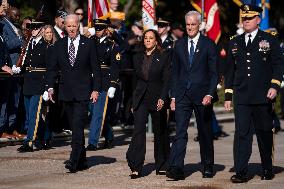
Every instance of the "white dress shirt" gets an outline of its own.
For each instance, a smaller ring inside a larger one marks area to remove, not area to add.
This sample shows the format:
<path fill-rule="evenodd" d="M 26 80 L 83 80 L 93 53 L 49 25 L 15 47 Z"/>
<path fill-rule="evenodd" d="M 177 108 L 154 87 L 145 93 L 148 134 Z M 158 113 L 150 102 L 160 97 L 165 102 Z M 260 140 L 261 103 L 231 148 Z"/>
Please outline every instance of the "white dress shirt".
<path fill-rule="evenodd" d="M 105 37 L 100 38 L 99 42 L 100 41 L 101 44 L 107 36 L 103 36 Z"/>
<path fill-rule="evenodd" d="M 62 35 L 63 30 L 62 30 L 58 27 L 55 25 L 54 28 L 62 39 L 64 36 L 65 35 Z"/>
<path fill-rule="evenodd" d="M 198 33 L 195 37 L 191 39 L 192 38 L 188 37 L 188 51 L 190 55 L 191 40 L 193 40 L 194 52 L 196 51 L 196 48 L 200 35 L 199 31 Z"/>
<path fill-rule="evenodd" d="M 168 36 L 169 35 L 165 35 L 161 36 L 162 43 L 165 41 Z"/>
<path fill-rule="evenodd" d="M 254 39 L 257 34 L 258 30 L 258 27 L 257 29 L 250 33 L 246 33 L 245 36 L 245 42 L 247 46 L 247 44 L 249 39 L 249 35 L 251 35 L 251 41 L 252 43 Z"/>
<path fill-rule="evenodd" d="M 76 57 L 79 45 L 80 37 L 80 35 L 77 35 L 77 36 L 73 42 L 73 43 L 75 47 L 75 59 Z M 69 52 L 69 48 L 71 41 L 71 40 L 68 36 L 68 50 Z"/>
<path fill-rule="evenodd" d="M 34 46 L 34 42 L 35 40 L 35 45 L 38 44 L 39 41 L 41 40 L 42 36 L 40 36 L 38 37 L 33 39 L 32 42 L 32 49 L 34 48 L 33 44 Z"/>

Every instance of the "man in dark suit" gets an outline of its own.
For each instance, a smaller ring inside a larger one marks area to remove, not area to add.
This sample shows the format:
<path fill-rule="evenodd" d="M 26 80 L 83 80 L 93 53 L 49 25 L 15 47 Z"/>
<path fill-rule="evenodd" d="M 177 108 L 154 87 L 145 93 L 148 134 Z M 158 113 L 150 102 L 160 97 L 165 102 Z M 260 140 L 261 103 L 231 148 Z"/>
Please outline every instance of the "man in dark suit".
<path fill-rule="evenodd" d="M 283 72 L 283 56 L 282 56 L 279 42 L 273 36 L 258 29 L 261 20 L 260 16 L 262 8 L 250 5 L 243 5 L 241 8 L 241 14 L 243 26 L 245 33 L 241 35 L 232 38 L 229 44 L 227 63 L 227 70 L 225 76 L 225 101 L 224 105 L 226 110 L 231 110 L 232 100 L 234 101 L 235 125 L 234 150 L 234 166 L 236 174 L 231 177 L 232 183 L 242 183 L 248 181 L 248 163 L 252 150 L 253 133 L 255 133 L 257 138 L 260 154 L 263 171 L 261 180 L 271 180 L 274 176 L 272 169 L 273 123 L 272 117 L 273 109 L 273 104 L 281 83 Z"/>
<path fill-rule="evenodd" d="M 54 22 L 55 22 L 54 31 L 55 29 L 55 36 L 57 40 L 59 40 L 65 37 L 66 35 L 65 27 L 64 22 L 65 17 L 66 19 L 67 13 L 64 9 L 59 9 L 56 14 Z"/>
<path fill-rule="evenodd" d="M 216 93 L 216 89 L 218 82 L 216 45 L 213 41 L 199 33 L 199 29 L 201 22 L 201 14 L 195 11 L 190 11 L 185 15 L 186 28 L 188 36 L 179 40 L 176 44 L 173 52 L 172 69 L 171 109 L 175 110 L 176 126 L 176 135 L 172 144 L 170 157 L 169 160 L 169 167 L 167 171 L 167 177 L 177 180 L 184 179 L 184 174 L 183 170 L 184 166 L 184 160 L 188 138 L 187 131 L 190 118 L 193 111 L 195 112 L 200 146 L 201 164 L 203 165 L 203 169 L 202 173 L 204 178 L 209 178 L 213 177 L 214 152 L 213 145 L 213 140 L 211 128 L 211 123 L 213 106 L 212 103 L 217 98 Z"/>
<path fill-rule="evenodd" d="M 73 14 L 67 16 L 65 19 L 65 25 L 68 36 L 59 41 L 55 44 L 53 57 L 47 65 L 47 80 L 49 97 L 52 102 L 53 100 L 53 87 L 58 71 L 61 71 L 61 76 L 59 80 L 59 100 L 62 100 L 65 106 L 65 110 L 67 115 L 67 120 L 72 129 L 72 141 L 71 145 L 72 149 L 70 156 L 70 160 L 66 163 L 65 168 L 69 169 L 70 172 L 75 172 L 78 170 L 85 169 L 87 165 L 86 158 L 86 151 L 84 145 L 85 141 L 84 134 L 84 129 L 88 112 L 88 106 L 90 99 L 94 104 L 98 99 L 101 83 L 101 79 L 100 66 L 97 61 L 95 46 L 93 41 L 79 34 L 79 21 L 78 16 Z"/>

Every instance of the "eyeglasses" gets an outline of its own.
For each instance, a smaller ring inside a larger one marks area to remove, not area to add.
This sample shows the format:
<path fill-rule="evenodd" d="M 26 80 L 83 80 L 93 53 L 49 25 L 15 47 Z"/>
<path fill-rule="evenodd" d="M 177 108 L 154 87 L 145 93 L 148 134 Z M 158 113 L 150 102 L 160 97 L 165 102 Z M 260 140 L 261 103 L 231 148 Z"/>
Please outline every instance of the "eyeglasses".
<path fill-rule="evenodd" d="M 83 16 L 85 14 L 81 13 L 76 13 L 74 14 Z"/>

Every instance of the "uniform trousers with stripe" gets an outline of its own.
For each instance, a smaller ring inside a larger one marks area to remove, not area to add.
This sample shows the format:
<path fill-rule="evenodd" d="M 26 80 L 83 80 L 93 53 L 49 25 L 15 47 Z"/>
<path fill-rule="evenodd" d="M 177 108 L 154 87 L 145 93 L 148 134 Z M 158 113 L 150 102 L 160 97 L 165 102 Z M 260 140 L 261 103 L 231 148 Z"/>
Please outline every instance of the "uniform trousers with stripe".
<path fill-rule="evenodd" d="M 24 102 L 26 114 L 25 124 L 25 128 L 27 128 L 27 137 L 24 142 L 24 144 L 29 144 L 27 145 L 32 146 L 35 141 L 37 134 L 37 132 L 39 127 L 40 117 L 41 119 L 42 102 L 43 100 L 41 95 L 25 95 L 24 98 Z"/>

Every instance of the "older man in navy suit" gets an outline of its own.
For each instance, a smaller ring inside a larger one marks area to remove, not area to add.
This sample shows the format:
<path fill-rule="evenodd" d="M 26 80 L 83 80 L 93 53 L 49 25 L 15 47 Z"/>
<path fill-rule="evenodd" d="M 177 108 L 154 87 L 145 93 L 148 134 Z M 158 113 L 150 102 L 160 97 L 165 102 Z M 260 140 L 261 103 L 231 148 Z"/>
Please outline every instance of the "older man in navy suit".
<path fill-rule="evenodd" d="M 65 107 L 65 111 L 67 115 L 67 120 L 72 129 L 72 139 L 71 146 L 72 150 L 70 155 L 70 159 L 66 162 L 65 168 L 73 173 L 87 168 L 86 151 L 84 146 L 85 142 L 84 133 L 84 127 L 86 124 L 88 111 L 88 107 L 90 100 L 94 103 L 97 101 L 101 87 L 101 78 L 100 65 L 98 64 L 95 47 L 95 42 L 79 34 L 79 19 L 77 15 L 72 14 L 65 17 L 65 24 L 68 35 L 55 43 L 53 56 L 47 66 L 47 80 L 49 99 L 53 102 L 53 96 L 54 92 L 53 87 L 59 71 L 61 71 L 61 76 L 59 80 L 59 93 L 58 98 L 63 101 Z"/>
<path fill-rule="evenodd" d="M 203 165 L 203 169 L 202 173 L 204 178 L 209 178 L 213 177 L 214 152 L 213 145 L 213 140 L 211 128 L 211 122 L 213 107 L 212 103 L 217 99 L 216 91 L 216 87 L 218 83 L 217 60 L 216 46 L 213 41 L 199 33 L 199 29 L 201 22 L 201 14 L 195 11 L 190 11 L 185 16 L 186 28 L 188 36 L 183 38 L 177 42 L 173 53 L 172 72 L 172 88 L 171 92 L 172 98 L 171 105 L 171 109 L 175 110 L 176 122 L 176 135 L 171 148 L 171 152 L 169 160 L 169 167 L 166 174 L 167 177 L 176 180 L 184 179 L 184 174 L 183 170 L 184 164 L 184 159 L 186 152 L 186 148 L 188 139 L 187 130 L 190 118 L 193 111 L 194 111 L 196 118 L 200 146 L 201 164 Z"/>

